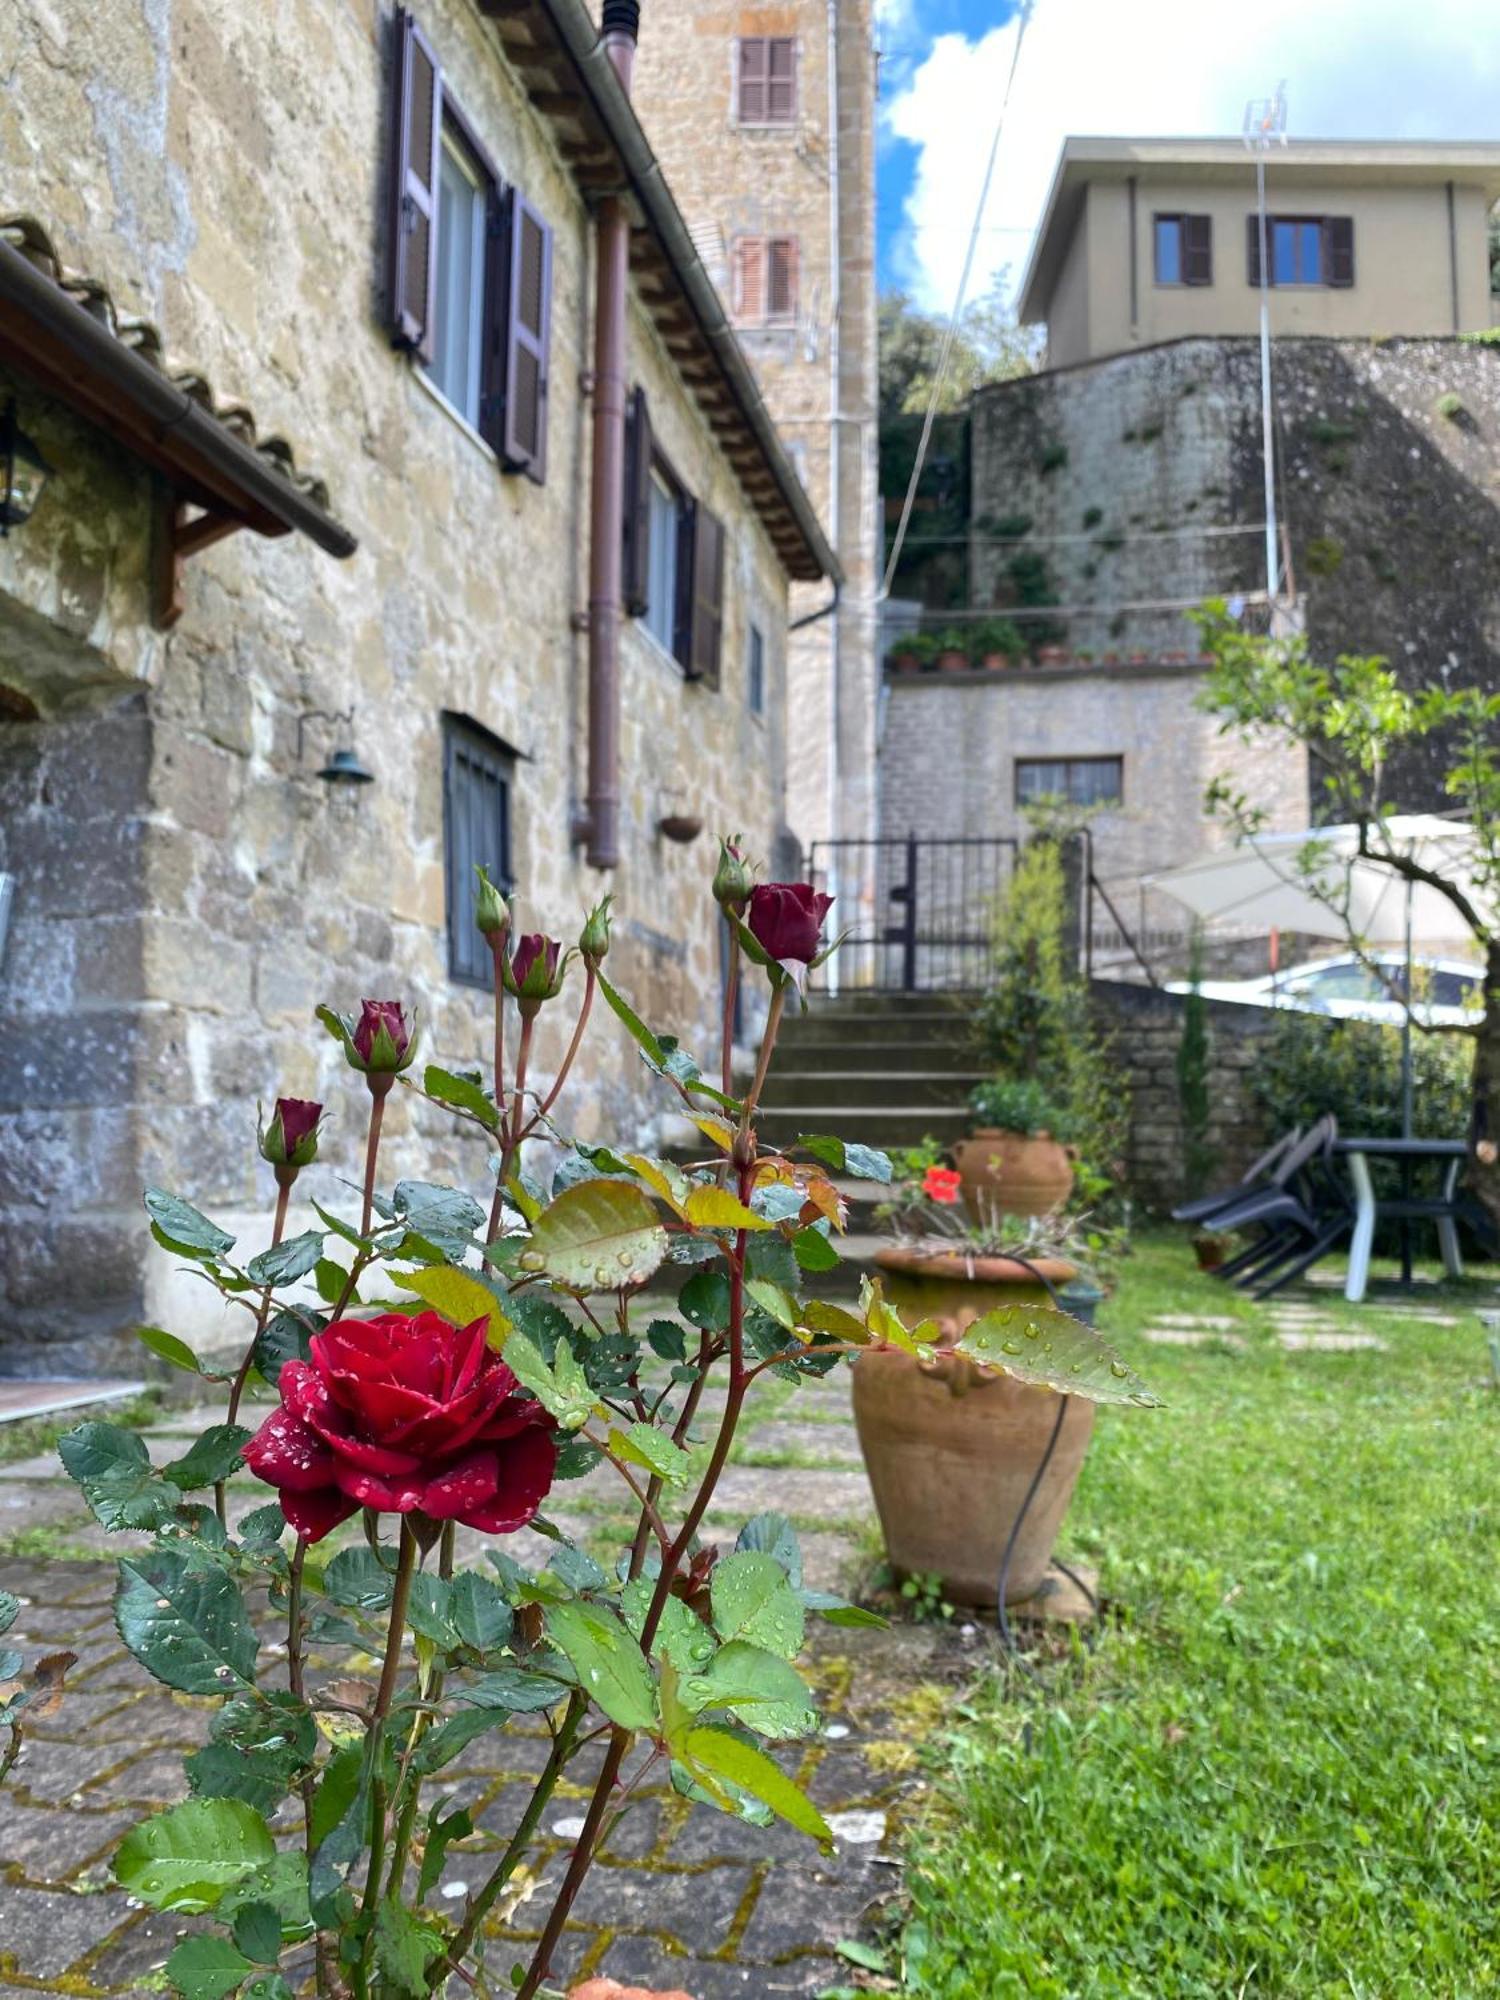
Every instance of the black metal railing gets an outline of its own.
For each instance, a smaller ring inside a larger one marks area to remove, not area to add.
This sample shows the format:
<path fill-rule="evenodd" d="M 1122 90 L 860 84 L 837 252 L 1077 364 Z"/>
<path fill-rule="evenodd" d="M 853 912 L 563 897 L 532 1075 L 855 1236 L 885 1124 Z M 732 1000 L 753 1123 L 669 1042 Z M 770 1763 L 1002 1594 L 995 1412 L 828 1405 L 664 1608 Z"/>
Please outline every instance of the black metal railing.
<path fill-rule="evenodd" d="M 978 989 L 986 985 L 997 903 L 1013 871 L 1018 842 L 1008 837 L 927 838 L 913 836 L 814 842 L 808 855 L 813 882 L 836 896 L 830 929 L 847 934 L 834 957 L 812 975 L 813 991 L 952 992 Z"/>

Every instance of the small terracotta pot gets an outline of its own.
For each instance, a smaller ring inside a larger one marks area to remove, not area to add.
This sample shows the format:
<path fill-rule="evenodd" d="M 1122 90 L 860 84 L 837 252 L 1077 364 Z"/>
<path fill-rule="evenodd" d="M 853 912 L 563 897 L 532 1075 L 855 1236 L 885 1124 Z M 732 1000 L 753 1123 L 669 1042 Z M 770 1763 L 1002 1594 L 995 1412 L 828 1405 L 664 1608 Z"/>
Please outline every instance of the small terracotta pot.
<path fill-rule="evenodd" d="M 936 665 L 939 671 L 967 671 L 971 663 L 967 652 L 956 648 L 940 650 L 936 657 Z"/>
<path fill-rule="evenodd" d="M 1056 644 L 1044 644 L 1037 649 L 1037 657 L 1038 663 L 1045 666 L 1066 664 L 1069 656 L 1067 647 Z"/>
<path fill-rule="evenodd" d="M 938 1574 L 949 1600 L 993 1607 L 1007 1543 L 1058 1420 L 1058 1395 L 978 1367 L 963 1356 L 939 1353 L 930 1363 L 886 1348 L 860 1354 L 852 1367 L 854 1415 L 890 1561 L 897 1574 Z M 938 1320 L 947 1339 L 956 1340 L 971 1321 L 999 1305 L 1046 1302 L 1046 1289 L 1026 1267 L 1006 1258 L 973 1258 L 892 1248 L 876 1254 L 891 1299 L 905 1314 Z M 1094 1405 L 1070 1398 L 1048 1465 L 1017 1534 L 1007 1577 L 1007 1601 L 1019 1602 L 1037 1594 L 1091 1435 Z M 1037 1266 L 1055 1286 L 1075 1275 L 1073 1266 L 1056 1259 L 1038 1259 Z"/>
<path fill-rule="evenodd" d="M 989 1223 L 1003 1213 L 1022 1216 L 1046 1214 L 1067 1200 L 1074 1186 L 1074 1150 L 1043 1133 L 1028 1136 L 992 1128 L 982 1128 L 952 1148 L 968 1212 L 979 1223 Z"/>
<path fill-rule="evenodd" d="M 982 664 L 986 670 L 996 672 L 1006 671 L 1012 663 L 1012 656 L 1002 652 L 994 652 L 983 655 Z"/>
<path fill-rule="evenodd" d="M 1199 1268 L 1205 1272 L 1217 1270 L 1226 1262 L 1230 1251 L 1230 1245 L 1223 1237 L 1200 1233 L 1192 1239 L 1196 1259 Z"/>
<path fill-rule="evenodd" d="M 887 667 L 890 672 L 896 674 L 911 674 L 919 671 L 921 664 L 920 655 L 905 653 L 893 653 L 887 656 Z"/>

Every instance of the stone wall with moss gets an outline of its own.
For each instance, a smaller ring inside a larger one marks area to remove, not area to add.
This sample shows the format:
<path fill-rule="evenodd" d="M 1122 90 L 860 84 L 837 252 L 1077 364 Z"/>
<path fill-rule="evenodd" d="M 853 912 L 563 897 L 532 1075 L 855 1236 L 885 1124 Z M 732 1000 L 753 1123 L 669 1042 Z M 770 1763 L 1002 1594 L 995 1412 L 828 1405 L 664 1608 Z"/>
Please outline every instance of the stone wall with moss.
<path fill-rule="evenodd" d="M 1071 654 L 1101 661 L 1191 653 L 1195 635 L 1180 611 L 1133 608 L 1265 589 L 1263 466 L 1258 342 L 1247 339 L 1189 339 L 989 387 L 975 399 L 972 443 L 974 603 L 1009 607 L 1029 601 L 1098 608 L 1059 621 Z M 1281 509 L 1313 654 L 1382 652 L 1413 686 L 1438 679 L 1496 685 L 1500 664 L 1500 345 L 1461 339 L 1342 340 L 1290 338 L 1273 343 Z M 1396 772 L 1394 796 L 1413 809 L 1441 803 L 1442 747 L 1431 743 Z"/>
<path fill-rule="evenodd" d="M 693 813 L 768 852 L 783 832 L 785 579 L 756 516 L 638 301 L 629 315 L 629 358 L 673 465 L 728 526 L 722 687 L 693 686 L 641 628 L 623 639 L 623 863 L 607 880 L 586 867 L 568 832 L 584 780 L 585 607 L 592 224 L 579 190 L 479 10 L 466 0 L 422 0 L 418 14 L 477 137 L 555 229 L 547 482 L 510 476 L 391 346 L 378 317 L 391 7 L 369 0 L 310 0 L 230 11 L 191 0 L 42 0 L 0 11 L 0 175 L 6 208 L 38 217 L 72 267 L 101 278 L 121 309 L 159 324 L 169 356 L 198 368 L 330 481 L 334 509 L 361 541 L 343 564 L 298 538 L 231 537 L 186 566 L 186 612 L 170 637 L 151 630 L 147 592 L 151 480 L 111 445 L 22 388 L 21 418 L 59 470 L 30 525 L 0 544 L 0 864 L 18 884 L 0 991 L 0 1372 L 120 1364 L 134 1352 L 111 1341 L 140 1316 L 211 1336 L 206 1294 L 145 1245 L 137 1186 L 150 1179 L 199 1200 L 233 1229 L 264 1230 L 270 1187 L 254 1153 L 255 1104 L 282 1091 L 327 1098 L 333 1111 L 325 1161 L 297 1191 L 341 1206 L 355 1174 L 363 1105 L 312 1007 L 391 994 L 418 1006 L 429 1054 L 453 1068 L 480 1062 L 488 1041 L 489 997 L 448 979 L 444 908 L 442 716 L 472 717 L 517 753 L 512 832 L 521 922 L 570 934 L 603 887 L 617 894 L 615 975 L 648 1015 L 705 1048 L 717 1011 L 718 933 L 706 892 L 711 838 L 674 848 L 655 829 L 664 812 Z M 607 1016 L 558 1114 L 585 1135 L 648 1139 L 664 1102 Z M 387 1172 L 483 1176 L 483 1151 L 398 1093 Z M 352 742 L 377 779 L 348 814 L 313 774 L 345 732 L 298 715 L 353 708 Z M 768 635 L 766 715 L 750 714 L 745 681 L 750 621 Z M 561 1054 L 562 1006 L 543 1017 L 540 1074 Z"/>

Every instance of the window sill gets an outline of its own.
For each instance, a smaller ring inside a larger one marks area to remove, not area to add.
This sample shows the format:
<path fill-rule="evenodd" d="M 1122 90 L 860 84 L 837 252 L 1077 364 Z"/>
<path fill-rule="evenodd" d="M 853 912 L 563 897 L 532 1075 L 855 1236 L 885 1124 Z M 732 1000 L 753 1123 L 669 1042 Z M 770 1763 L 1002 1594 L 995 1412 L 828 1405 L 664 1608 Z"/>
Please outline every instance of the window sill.
<path fill-rule="evenodd" d="M 631 618 L 627 616 L 624 622 L 629 629 L 633 629 L 639 638 L 645 645 L 649 655 L 658 663 L 668 669 L 685 685 L 689 684 L 689 679 L 683 666 L 674 653 L 670 651 L 639 617 Z"/>
<path fill-rule="evenodd" d="M 781 135 L 796 135 L 800 129 L 800 120 L 793 119 L 770 121 L 772 120 L 756 121 L 738 120 L 732 121 L 731 129 L 749 133 L 757 133 Z"/>
<path fill-rule="evenodd" d="M 460 432 L 498 469 L 500 465 L 498 456 L 490 444 L 451 402 L 431 378 L 420 362 L 413 362 L 410 373 L 422 390 Z"/>

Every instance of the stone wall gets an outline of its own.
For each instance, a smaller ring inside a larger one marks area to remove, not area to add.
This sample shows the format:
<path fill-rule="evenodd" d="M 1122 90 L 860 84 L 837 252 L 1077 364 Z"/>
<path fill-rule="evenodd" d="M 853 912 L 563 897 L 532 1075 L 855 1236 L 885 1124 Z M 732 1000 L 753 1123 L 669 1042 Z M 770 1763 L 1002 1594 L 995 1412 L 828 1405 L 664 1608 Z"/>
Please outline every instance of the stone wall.
<path fill-rule="evenodd" d="M 1265 590 L 1259 344 L 1244 338 L 1192 338 L 989 387 L 974 399 L 971 575 L 976 606 L 1016 603 L 1016 563 L 1041 559 L 1054 603 L 1100 608 L 1065 621 L 1070 650 L 1100 660 L 1189 655 L 1196 639 L 1183 612 L 1126 608 Z M 1292 566 L 1315 658 L 1351 651 L 1384 653 L 1412 686 L 1437 680 L 1500 685 L 1500 347 L 1457 339 L 1346 340 L 1278 337 L 1272 355 L 1280 444 L 1280 494 Z M 1411 810 L 1442 804 L 1443 745 L 1434 739 L 1402 760 L 1390 793 Z"/>
<path fill-rule="evenodd" d="M 0 865 L 19 877 L 12 936 L 0 976 L 0 1039 L 24 1058 L 0 1066 L 0 1371 L 110 1366 L 109 1335 L 142 1316 L 212 1338 L 211 1296 L 145 1243 L 137 1189 L 147 1179 L 185 1193 L 254 1241 L 267 1227 L 270 1179 L 254 1155 L 255 1106 L 282 1091 L 329 1100 L 327 1156 L 297 1192 L 344 1207 L 357 1166 L 364 1104 L 311 1009 L 391 994 L 419 1007 L 429 1056 L 457 1068 L 485 1059 L 489 997 L 447 978 L 444 924 L 442 715 L 471 716 L 517 752 L 513 824 L 520 919 L 568 935 L 604 886 L 617 895 L 615 976 L 648 1017 L 706 1049 L 717 1013 L 718 947 L 709 837 L 682 850 L 655 831 L 663 811 L 694 812 L 768 853 L 783 833 L 786 580 L 759 522 L 643 310 L 632 303 L 628 350 L 665 451 L 729 530 L 721 689 L 692 685 L 641 628 L 623 636 L 622 864 L 606 881 L 588 869 L 568 837 L 584 774 L 585 593 L 592 225 L 576 185 L 479 11 L 463 0 L 424 0 L 420 17 L 477 137 L 554 227 L 549 473 L 543 486 L 509 475 L 388 341 L 377 314 L 391 8 L 364 0 L 314 0 L 228 12 L 185 0 L 55 1 L 0 10 L 0 170 L 7 206 L 43 220 L 72 266 L 101 278 L 122 308 L 161 324 L 168 353 L 188 359 L 330 480 L 334 510 L 361 538 L 353 559 L 335 563 L 299 538 L 231 537 L 186 565 L 186 613 L 170 637 L 150 630 L 146 587 L 150 482 L 108 444 L 22 389 L 21 418 L 59 470 L 33 521 L 0 549 Z M 665 1103 L 606 1014 L 558 1115 L 584 1135 L 647 1138 Z M 394 1096 L 386 1174 L 483 1175 L 483 1152 L 404 1093 Z M 348 814 L 314 774 L 342 732 L 298 715 L 354 707 L 353 744 L 376 778 Z M 745 664 L 752 618 L 768 636 L 766 716 L 748 712 Z M 568 1024 L 561 1005 L 542 1017 L 538 1075 L 557 1061 Z"/>
<path fill-rule="evenodd" d="M 1149 1213 L 1164 1214 L 1187 1197 L 1182 1178 L 1185 1149 L 1176 1068 L 1186 996 L 1126 982 L 1095 980 L 1092 990 L 1096 1019 L 1119 1056 L 1118 1074 L 1131 1097 L 1126 1181 L 1134 1204 Z M 1214 1154 L 1214 1185 L 1231 1184 L 1274 1137 L 1250 1092 L 1249 1081 L 1261 1043 L 1276 1019 L 1270 1010 L 1225 1002 L 1206 1001 L 1210 1119 L 1207 1142 Z"/>

